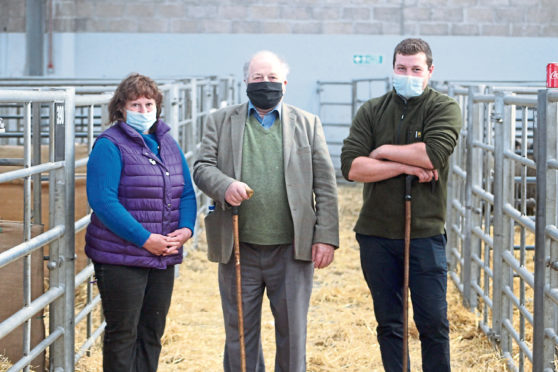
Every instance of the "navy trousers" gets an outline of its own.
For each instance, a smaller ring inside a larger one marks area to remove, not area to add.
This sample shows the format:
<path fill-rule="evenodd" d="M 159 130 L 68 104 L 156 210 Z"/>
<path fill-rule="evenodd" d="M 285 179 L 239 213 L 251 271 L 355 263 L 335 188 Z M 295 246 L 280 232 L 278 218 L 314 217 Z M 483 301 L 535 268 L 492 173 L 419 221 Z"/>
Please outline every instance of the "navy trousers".
<path fill-rule="evenodd" d="M 103 342 L 103 372 L 156 372 L 161 348 L 161 338 L 164 332 L 166 318 L 170 305 L 174 281 L 174 265 L 164 270 L 94 263 L 95 273 L 101 298 L 106 324 Z"/>
<path fill-rule="evenodd" d="M 449 323 L 447 319 L 447 266 L 445 250 L 446 239 L 443 234 L 429 238 L 411 239 L 410 255 L 409 286 L 415 321 L 419 334 L 421 343 L 423 372 L 441 372 L 450 371 L 449 332 Z M 366 235 L 356 234 L 360 247 L 361 264 L 364 276 L 372 295 L 376 319 L 378 323 L 377 332 L 385 372 L 400 372 L 402 368 L 403 322 L 402 293 L 403 279 L 404 239 L 388 239 Z"/>

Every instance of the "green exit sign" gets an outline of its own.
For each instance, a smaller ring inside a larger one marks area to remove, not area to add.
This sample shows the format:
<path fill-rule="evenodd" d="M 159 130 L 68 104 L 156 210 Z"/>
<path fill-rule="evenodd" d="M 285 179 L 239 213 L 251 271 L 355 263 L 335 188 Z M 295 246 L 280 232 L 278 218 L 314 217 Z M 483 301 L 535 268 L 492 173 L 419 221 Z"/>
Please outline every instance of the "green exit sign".
<path fill-rule="evenodd" d="M 367 54 L 356 54 L 354 55 L 353 56 L 353 63 L 356 64 L 382 64 L 383 60 L 383 56 L 381 55 Z"/>

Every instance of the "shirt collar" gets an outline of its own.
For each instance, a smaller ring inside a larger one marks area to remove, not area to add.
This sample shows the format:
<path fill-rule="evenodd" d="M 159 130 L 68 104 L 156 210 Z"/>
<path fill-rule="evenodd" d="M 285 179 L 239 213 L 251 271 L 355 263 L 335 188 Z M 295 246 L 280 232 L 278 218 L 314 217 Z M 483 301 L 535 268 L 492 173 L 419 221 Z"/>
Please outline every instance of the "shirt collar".
<path fill-rule="evenodd" d="M 277 119 L 281 119 L 282 107 L 282 102 L 280 102 L 276 107 L 267 114 L 265 115 L 273 114 L 275 111 Z M 252 115 L 252 112 L 255 112 L 259 117 L 259 114 L 254 106 L 251 101 L 248 101 L 248 116 Z"/>

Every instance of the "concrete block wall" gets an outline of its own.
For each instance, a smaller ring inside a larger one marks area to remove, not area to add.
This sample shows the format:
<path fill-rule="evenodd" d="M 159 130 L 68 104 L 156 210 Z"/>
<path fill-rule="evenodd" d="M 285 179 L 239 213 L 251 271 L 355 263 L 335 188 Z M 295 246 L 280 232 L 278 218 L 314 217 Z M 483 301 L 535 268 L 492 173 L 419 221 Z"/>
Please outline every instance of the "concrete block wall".
<path fill-rule="evenodd" d="M 53 0 L 53 31 L 60 32 L 185 33 L 192 34 L 220 33 L 237 34 L 325 34 L 467 36 L 542 37 L 558 37 L 558 1 L 554 0 L 339 0 L 300 0 L 295 2 L 284 0 L 58 0 Z M 25 32 L 25 0 L 1 0 L 0 5 L 0 32 Z M 48 8 L 45 15 L 48 20 Z"/>

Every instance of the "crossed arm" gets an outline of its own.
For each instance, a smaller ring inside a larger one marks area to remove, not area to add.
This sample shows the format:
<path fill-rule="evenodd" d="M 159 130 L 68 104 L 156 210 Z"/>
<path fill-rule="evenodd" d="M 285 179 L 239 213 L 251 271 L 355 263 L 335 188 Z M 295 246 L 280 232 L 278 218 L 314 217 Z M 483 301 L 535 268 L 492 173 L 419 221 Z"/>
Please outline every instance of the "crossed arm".
<path fill-rule="evenodd" d="M 376 147 L 374 130 L 384 130 L 382 126 L 377 126 L 376 120 L 389 120 L 381 115 L 383 109 L 388 103 L 389 96 L 385 96 L 382 100 L 372 100 L 362 106 L 353 120 L 349 136 L 344 140 L 341 156 L 341 166 L 344 177 L 351 181 L 364 182 L 378 182 L 405 174 L 418 176 L 419 182 L 427 182 L 438 179 L 438 171 L 446 166 L 447 162 L 457 143 L 457 139 L 462 125 L 461 112 L 458 102 L 433 93 L 429 99 L 421 125 L 422 129 L 422 141 L 402 145 L 387 144 Z"/>
<path fill-rule="evenodd" d="M 416 175 L 420 182 L 427 182 L 438 179 L 438 174 L 426 152 L 426 146 L 424 142 L 418 142 L 413 144 L 403 145 L 396 145 L 388 144 L 380 146 L 371 152 L 368 157 L 362 156 L 356 157 L 353 161 L 348 176 L 350 180 L 360 182 L 377 182 L 398 176 L 402 174 Z"/>

